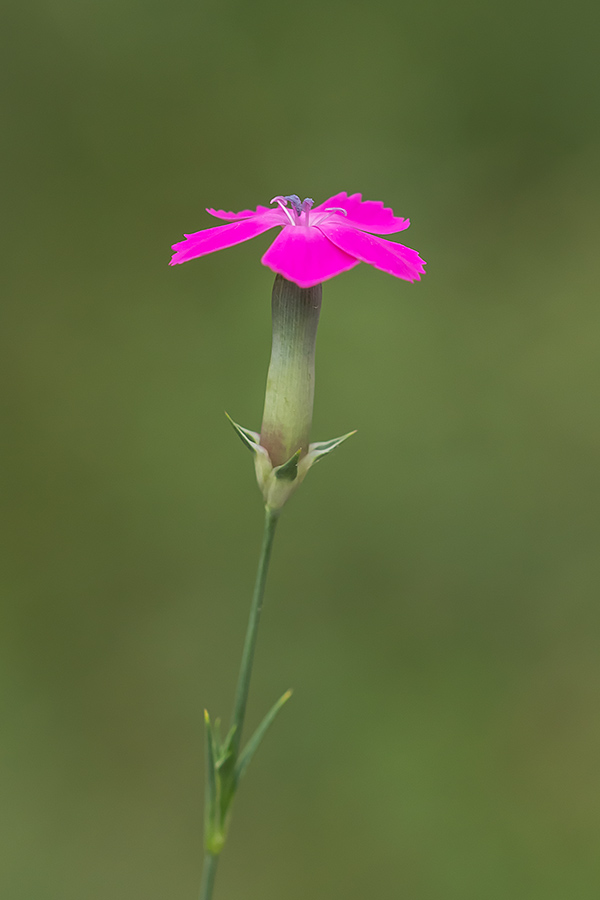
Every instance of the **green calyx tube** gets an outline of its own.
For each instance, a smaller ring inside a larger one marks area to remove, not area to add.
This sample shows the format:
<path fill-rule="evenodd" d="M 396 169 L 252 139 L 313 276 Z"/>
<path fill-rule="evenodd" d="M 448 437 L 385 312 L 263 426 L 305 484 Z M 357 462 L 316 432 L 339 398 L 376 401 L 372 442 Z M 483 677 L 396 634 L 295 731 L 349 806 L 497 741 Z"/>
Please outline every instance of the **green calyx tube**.
<path fill-rule="evenodd" d="M 321 306 L 322 288 L 320 284 L 310 288 L 302 288 L 277 274 L 272 293 L 272 348 L 267 380 L 264 410 L 259 444 L 268 451 L 271 466 L 275 467 L 283 465 L 300 450 L 300 459 L 307 454 L 314 402 L 316 336 Z"/>

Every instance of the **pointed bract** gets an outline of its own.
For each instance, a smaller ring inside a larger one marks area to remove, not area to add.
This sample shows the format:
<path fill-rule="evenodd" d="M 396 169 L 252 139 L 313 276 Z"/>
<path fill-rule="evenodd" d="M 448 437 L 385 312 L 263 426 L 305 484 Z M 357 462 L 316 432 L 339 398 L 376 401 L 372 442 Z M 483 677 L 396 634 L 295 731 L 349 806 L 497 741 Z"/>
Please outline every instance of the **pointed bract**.
<path fill-rule="evenodd" d="M 351 436 L 356 435 L 356 429 L 342 436 L 328 441 L 311 443 L 309 446 L 309 451 L 306 457 L 305 465 L 309 468 L 328 454 Z"/>
<path fill-rule="evenodd" d="M 227 412 L 224 412 L 227 418 L 242 441 L 252 452 L 257 452 L 257 448 L 260 444 L 260 435 L 257 433 L 243 427 L 238 424 L 231 418 Z"/>

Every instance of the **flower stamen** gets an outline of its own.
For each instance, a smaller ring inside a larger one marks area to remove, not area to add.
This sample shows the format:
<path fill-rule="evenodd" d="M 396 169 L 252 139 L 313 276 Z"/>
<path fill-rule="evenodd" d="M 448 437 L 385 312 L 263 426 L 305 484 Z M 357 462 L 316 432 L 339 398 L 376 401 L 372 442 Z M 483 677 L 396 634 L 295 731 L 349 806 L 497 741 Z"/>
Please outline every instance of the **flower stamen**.
<path fill-rule="evenodd" d="M 309 214 L 311 209 L 314 204 L 314 200 L 311 198 L 305 198 L 302 202 L 301 206 L 301 210 L 305 213 L 305 223 L 304 221 L 305 226 L 309 226 Z"/>
<path fill-rule="evenodd" d="M 331 208 L 327 208 L 317 213 L 318 218 L 315 224 L 321 224 L 327 220 L 332 214 L 339 213 L 345 216 L 349 215 L 344 208 L 338 207 L 333 207 Z"/>
<path fill-rule="evenodd" d="M 290 202 L 295 211 L 299 219 L 302 212 L 302 205 L 300 199 L 298 195 L 285 195 L 284 198 L 285 200 Z"/>
<path fill-rule="evenodd" d="M 290 209 L 287 208 L 287 203 L 289 198 L 281 195 L 278 195 L 271 200 L 270 203 L 277 203 L 288 219 L 291 225 L 297 225 L 294 219 Z"/>
<path fill-rule="evenodd" d="M 286 215 L 290 224 L 295 225 L 302 224 L 308 227 L 309 223 L 309 213 L 315 201 L 311 198 L 306 198 L 301 202 L 298 195 L 278 195 L 269 202 L 273 203 L 277 203 L 282 210 Z M 292 210 L 287 206 L 288 202 L 296 213 L 296 218 L 292 215 Z M 304 222 L 300 221 L 304 212 Z"/>

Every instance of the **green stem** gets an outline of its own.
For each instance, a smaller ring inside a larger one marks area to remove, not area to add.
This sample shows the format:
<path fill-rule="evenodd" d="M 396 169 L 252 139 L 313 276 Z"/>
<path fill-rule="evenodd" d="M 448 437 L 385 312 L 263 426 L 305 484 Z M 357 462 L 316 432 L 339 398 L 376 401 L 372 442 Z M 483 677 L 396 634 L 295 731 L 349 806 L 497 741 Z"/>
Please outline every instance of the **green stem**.
<path fill-rule="evenodd" d="M 231 724 L 235 729 L 233 740 L 234 753 L 237 755 L 240 746 L 248 696 L 259 623 L 261 614 L 265 587 L 275 530 L 280 511 L 267 508 L 265 512 L 265 519 L 263 539 L 249 618 L 236 690 L 233 715 Z"/>
<path fill-rule="evenodd" d="M 206 852 L 204 861 L 200 894 L 200 900 L 211 900 L 212 896 L 218 861 L 219 856 Z"/>
<path fill-rule="evenodd" d="M 234 760 L 238 755 L 245 716 L 255 649 L 267 575 L 276 525 L 280 511 L 266 508 L 264 533 L 247 629 L 235 697 L 232 725 L 235 729 L 232 742 Z M 205 855 L 200 896 L 200 900 L 212 900 L 212 896 L 218 860 L 218 856 L 207 851 Z"/>

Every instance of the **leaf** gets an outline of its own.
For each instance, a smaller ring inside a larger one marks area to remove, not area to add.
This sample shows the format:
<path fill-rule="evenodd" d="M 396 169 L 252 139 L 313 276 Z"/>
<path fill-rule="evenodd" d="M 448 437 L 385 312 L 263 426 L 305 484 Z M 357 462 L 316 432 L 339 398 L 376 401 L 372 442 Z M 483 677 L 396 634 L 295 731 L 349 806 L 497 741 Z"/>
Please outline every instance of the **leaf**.
<path fill-rule="evenodd" d="M 205 709 L 206 743 L 207 750 L 206 767 L 206 775 L 207 793 L 205 806 L 206 826 L 206 832 L 208 836 L 213 832 L 215 825 L 217 798 L 217 787 L 215 761 L 215 750 L 213 733 L 208 712 Z"/>
<path fill-rule="evenodd" d="M 222 754 L 224 758 L 225 758 L 234 753 L 234 738 L 238 728 L 234 725 L 232 725 L 222 745 Z"/>
<path fill-rule="evenodd" d="M 227 412 L 224 412 L 227 418 L 242 441 L 252 452 L 257 453 L 257 447 L 260 443 L 260 435 L 257 433 L 245 428 L 234 422 Z"/>
<path fill-rule="evenodd" d="M 239 782 L 268 729 L 276 717 L 279 711 L 291 696 L 293 691 L 287 690 L 283 695 L 274 705 L 262 721 L 246 745 L 240 756 L 235 769 L 236 783 Z"/>
<path fill-rule="evenodd" d="M 220 761 L 218 773 L 220 789 L 218 802 L 220 819 L 223 829 L 225 829 L 228 817 L 228 811 L 236 791 L 237 785 L 237 781 L 235 772 L 236 758 L 230 750 L 225 757 Z"/>
<path fill-rule="evenodd" d="M 222 752 L 221 731 L 221 722 L 220 718 L 216 718 L 212 724 L 212 731 L 215 763 L 215 765 L 218 765 L 218 759 Z"/>

